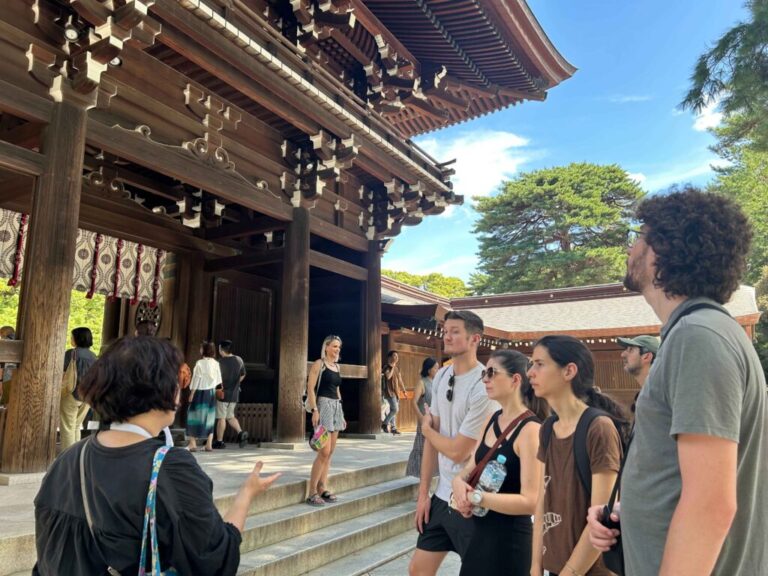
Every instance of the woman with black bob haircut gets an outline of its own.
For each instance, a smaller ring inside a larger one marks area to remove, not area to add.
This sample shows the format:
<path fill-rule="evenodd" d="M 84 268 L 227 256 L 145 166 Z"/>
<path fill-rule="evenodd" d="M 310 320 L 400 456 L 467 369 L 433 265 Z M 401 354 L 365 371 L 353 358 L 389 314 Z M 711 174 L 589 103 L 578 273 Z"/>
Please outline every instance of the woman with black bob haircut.
<path fill-rule="evenodd" d="M 543 477 L 543 465 L 537 460 L 540 424 L 549 415 L 546 402 L 534 396 L 527 374 L 528 358 L 515 350 L 498 350 L 492 353 L 483 372 L 483 380 L 488 397 L 501 405 L 501 409 L 489 418 L 468 465 L 453 479 L 453 494 L 457 509 L 466 517 L 473 518 L 475 531 L 462 563 L 460 576 L 530 576 L 533 529 L 531 519 L 538 501 Z M 474 467 L 482 461 L 503 434 L 504 437 L 496 451 L 491 454 L 489 461 L 504 455 L 507 474 L 498 492 L 494 494 L 471 488 L 467 481 Z M 489 510 L 485 516 L 479 517 L 471 515 L 473 505 Z"/>
<path fill-rule="evenodd" d="M 91 350 L 93 339 L 91 330 L 86 327 L 77 327 L 71 331 L 71 337 L 70 341 L 72 348 L 66 351 L 64 359 L 64 372 L 66 373 L 73 360 L 76 373 L 76 380 L 75 387 L 72 393 L 62 394 L 60 401 L 60 417 L 59 422 L 61 446 L 62 452 L 81 439 L 81 428 L 88 414 L 89 406 L 83 400 L 80 388 L 80 382 L 96 361 L 96 356 Z"/>
<path fill-rule="evenodd" d="M 80 442 L 55 460 L 45 477 L 35 500 L 37 562 L 32 575 L 79 574 L 106 574 L 109 568 L 123 575 L 138 574 L 142 553 L 146 552 L 146 568 L 150 574 L 154 560 L 164 572 L 173 569 L 180 575 L 235 575 L 239 567 L 241 535 L 252 499 L 271 485 L 280 474 L 260 478 L 262 463 L 258 462 L 241 487 L 225 517 L 221 517 L 213 502 L 211 481 L 187 450 L 170 448 L 157 436 L 173 422 L 179 394 L 178 373 L 181 362 L 181 353 L 167 341 L 152 337 L 126 337 L 113 343 L 80 383 L 82 396 L 110 427 Z M 154 547 L 148 537 L 144 551 L 142 540 L 147 523 L 155 524 L 158 544 Z M 149 510 L 155 510 L 156 519 L 151 517 Z"/>
<path fill-rule="evenodd" d="M 594 386 L 594 359 L 586 345 L 569 335 L 544 336 L 534 346 L 528 374 L 535 396 L 545 399 L 555 414 L 541 428 L 538 458 L 545 465 L 544 478 L 535 515 L 531 574 L 541 574 L 544 569 L 553 574 L 601 576 L 611 576 L 611 572 L 604 566 L 599 552 L 591 546 L 585 516 L 590 505 L 607 502 L 619 471 L 622 454 L 622 439 L 627 434 L 628 422 L 626 411 L 610 399 L 597 391 Z M 588 460 L 590 473 L 583 481 L 575 461 L 580 451 Z M 586 428 L 582 445 L 576 445 L 578 426 L 583 417 Z"/>

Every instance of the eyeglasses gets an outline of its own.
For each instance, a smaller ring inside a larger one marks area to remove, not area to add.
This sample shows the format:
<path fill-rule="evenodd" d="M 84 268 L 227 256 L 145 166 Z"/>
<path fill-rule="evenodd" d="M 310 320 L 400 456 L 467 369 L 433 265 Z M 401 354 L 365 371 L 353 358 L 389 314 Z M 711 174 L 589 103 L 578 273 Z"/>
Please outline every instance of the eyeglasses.
<path fill-rule="evenodd" d="M 494 378 L 497 374 L 507 374 L 507 373 L 499 370 L 492 367 L 489 367 L 481 372 L 481 378 L 490 380 Z"/>
<path fill-rule="evenodd" d="M 453 399 L 454 394 L 453 393 L 453 388 L 455 384 L 455 374 L 453 374 L 449 377 L 448 384 L 449 387 L 446 393 L 446 398 L 450 403 Z"/>
<path fill-rule="evenodd" d="M 644 235 L 647 233 L 638 228 L 628 228 L 626 238 L 626 243 L 628 247 L 633 246 L 637 241 L 639 237 Z"/>

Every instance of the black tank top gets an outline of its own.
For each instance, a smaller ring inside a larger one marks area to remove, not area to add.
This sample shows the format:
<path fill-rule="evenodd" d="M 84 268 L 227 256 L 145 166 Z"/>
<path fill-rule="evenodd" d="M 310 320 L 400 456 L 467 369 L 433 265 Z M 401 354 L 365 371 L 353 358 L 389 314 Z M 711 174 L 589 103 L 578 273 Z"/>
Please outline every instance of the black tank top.
<path fill-rule="evenodd" d="M 513 447 L 515 441 L 522 430 L 530 422 L 542 422 L 535 416 L 531 416 L 521 421 L 510 437 L 501 443 L 492 459 L 496 458 L 499 454 L 503 454 L 506 458 L 505 466 L 507 470 L 507 475 L 499 491 L 500 493 L 519 494 L 521 489 L 521 462 Z M 475 453 L 475 464 L 479 463 L 492 448 L 485 443 L 485 438 L 490 427 L 494 426 L 494 433 L 497 438 L 503 434 L 497 421 L 503 411 L 499 410 L 494 414 L 483 432 L 483 440 L 478 447 Z M 509 516 L 490 511 L 484 518 L 498 516 L 510 518 Z M 531 516 L 525 516 L 529 522 Z"/>
<path fill-rule="evenodd" d="M 333 399 L 338 399 L 338 389 L 341 384 L 342 379 L 338 371 L 333 371 L 326 366 L 322 371 L 318 388 L 317 396 Z M 338 370 L 338 365 L 336 365 L 337 370 Z"/>

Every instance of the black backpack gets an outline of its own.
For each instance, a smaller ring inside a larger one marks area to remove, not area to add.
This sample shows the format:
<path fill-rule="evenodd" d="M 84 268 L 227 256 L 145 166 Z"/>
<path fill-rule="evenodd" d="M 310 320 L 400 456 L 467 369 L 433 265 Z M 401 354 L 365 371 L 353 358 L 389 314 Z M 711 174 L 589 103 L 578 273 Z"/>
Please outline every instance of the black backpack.
<path fill-rule="evenodd" d="M 587 494 L 591 496 L 591 486 L 592 478 L 589 454 L 587 448 L 587 435 L 592 422 L 599 416 L 608 416 L 616 427 L 622 443 L 622 451 L 626 450 L 627 439 L 626 428 L 630 423 L 615 418 L 606 412 L 593 407 L 588 407 L 582 414 L 576 427 L 573 443 L 574 458 L 579 479 Z M 548 448 L 553 431 L 553 425 L 558 419 L 558 415 L 553 415 L 546 419 L 541 428 L 541 443 L 545 452 Z"/>
<path fill-rule="evenodd" d="M 573 450 L 578 475 L 582 485 L 590 497 L 592 476 L 589 455 L 587 449 L 587 436 L 590 425 L 599 416 L 606 416 L 610 418 L 616 427 L 622 443 L 622 449 L 625 454 L 630 434 L 625 432 L 630 423 L 615 418 L 611 415 L 594 407 L 588 407 L 580 417 L 574 436 Z M 728 312 L 723 310 L 720 306 L 704 302 L 695 304 L 680 314 L 667 330 L 668 335 L 676 323 L 684 317 L 699 309 L 712 309 L 730 316 Z M 558 419 L 557 415 L 551 415 L 541 426 L 541 444 L 546 452 L 550 442 L 553 431 L 553 425 Z"/>

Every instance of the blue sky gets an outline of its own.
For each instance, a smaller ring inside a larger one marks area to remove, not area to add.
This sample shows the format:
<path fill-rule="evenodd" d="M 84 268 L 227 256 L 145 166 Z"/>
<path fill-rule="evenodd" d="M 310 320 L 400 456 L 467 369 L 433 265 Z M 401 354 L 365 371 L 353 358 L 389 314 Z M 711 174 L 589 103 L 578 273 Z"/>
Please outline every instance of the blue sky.
<path fill-rule="evenodd" d="M 383 267 L 418 274 L 437 272 L 466 279 L 477 268 L 477 243 L 471 231 L 477 216 L 470 197 L 493 195 L 502 181 L 520 172 L 583 161 L 605 164 L 619 164 L 651 193 L 677 183 L 704 184 L 712 178 L 711 164 L 721 161 L 708 148 L 715 140 L 706 129 L 719 123 L 719 115 L 714 107 L 697 116 L 676 109 L 686 90 L 695 61 L 724 32 L 748 14 L 739 0 L 701 0 L 695 3 L 654 0 L 638 2 L 607 2 L 603 0 L 529 0 L 529 6 L 561 54 L 579 70 L 572 77 L 550 91 L 546 102 L 529 102 L 470 122 L 418 137 L 416 142 L 440 161 L 456 158 L 455 192 L 466 195 L 465 206 L 451 208 L 442 215 L 426 218 L 419 226 L 405 227 L 383 258 Z"/>

